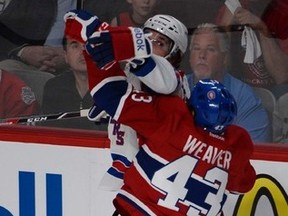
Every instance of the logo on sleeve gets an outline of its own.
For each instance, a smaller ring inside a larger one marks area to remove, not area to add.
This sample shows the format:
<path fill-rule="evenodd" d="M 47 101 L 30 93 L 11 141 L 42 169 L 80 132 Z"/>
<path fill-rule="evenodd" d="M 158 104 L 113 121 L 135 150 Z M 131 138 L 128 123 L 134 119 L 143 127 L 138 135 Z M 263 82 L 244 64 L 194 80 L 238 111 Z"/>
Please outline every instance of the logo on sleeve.
<path fill-rule="evenodd" d="M 28 105 L 32 104 L 36 99 L 35 95 L 31 88 L 26 86 L 24 87 L 22 87 L 22 91 L 21 96 L 23 102 Z"/>
<path fill-rule="evenodd" d="M 137 46 L 136 50 L 138 51 L 142 50 L 143 51 L 147 50 L 145 48 L 145 40 L 144 35 L 141 29 L 139 28 L 134 28 L 134 33 L 135 41 Z"/>

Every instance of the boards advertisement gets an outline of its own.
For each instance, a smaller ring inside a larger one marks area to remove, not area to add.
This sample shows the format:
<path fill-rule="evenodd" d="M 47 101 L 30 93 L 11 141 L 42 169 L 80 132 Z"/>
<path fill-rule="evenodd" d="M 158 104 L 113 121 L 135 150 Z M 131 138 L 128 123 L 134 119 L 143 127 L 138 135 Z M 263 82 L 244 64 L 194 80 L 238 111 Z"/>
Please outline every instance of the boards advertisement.
<path fill-rule="evenodd" d="M 89 147 L 52 145 L 40 143 L 28 143 L 5 141 L 0 141 L 0 173 L 0 216 L 77 216 L 81 215 L 90 216 L 98 216 L 112 215 L 114 209 L 112 202 L 115 193 L 99 190 L 98 185 L 104 173 L 111 163 L 110 153 L 108 148 L 95 148 Z M 253 216 L 287 216 L 288 208 L 288 183 L 286 175 L 288 168 L 288 161 L 251 160 L 256 170 L 257 174 L 257 180 L 252 190 L 248 193 L 242 196 L 234 195 L 229 195 L 226 203 L 224 209 L 225 216 Z"/>

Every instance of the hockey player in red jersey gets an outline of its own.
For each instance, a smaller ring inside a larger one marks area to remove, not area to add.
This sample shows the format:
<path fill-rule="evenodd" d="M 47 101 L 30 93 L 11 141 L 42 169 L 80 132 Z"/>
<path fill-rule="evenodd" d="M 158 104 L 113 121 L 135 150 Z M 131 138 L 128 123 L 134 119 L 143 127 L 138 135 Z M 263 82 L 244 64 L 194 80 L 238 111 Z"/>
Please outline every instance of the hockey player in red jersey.
<path fill-rule="evenodd" d="M 177 96 L 153 96 L 143 92 L 134 91 L 131 85 L 125 82 L 125 77 L 121 77 L 121 69 L 115 65 L 107 71 L 98 71 L 90 65 L 89 79 L 95 80 L 95 87 L 91 90 L 94 100 L 118 121 L 134 128 L 143 138 L 141 148 L 131 166 L 124 175 L 124 184 L 114 201 L 117 212 L 122 215 L 220 215 L 227 196 L 228 192 L 239 193 L 245 193 L 251 189 L 255 180 L 255 172 L 249 161 L 253 148 L 253 144 L 247 132 L 238 126 L 231 125 L 236 109 L 233 98 L 222 85 L 215 81 L 203 81 L 193 90 L 191 100 L 187 103 L 195 109 L 195 119 L 185 103 Z"/>
<path fill-rule="evenodd" d="M 96 26 L 98 31 L 92 34 L 87 41 L 85 55 L 88 71 L 90 90 L 96 105 L 105 111 L 116 120 L 135 129 L 141 137 L 141 146 L 131 166 L 124 175 L 124 184 L 113 202 L 118 213 L 124 215 L 220 215 L 228 193 L 245 193 L 251 189 L 255 181 L 255 172 L 249 161 L 253 150 L 253 144 L 247 132 L 242 128 L 230 124 L 238 111 L 234 99 L 222 84 L 213 80 L 203 80 L 196 85 L 187 103 L 177 96 L 152 95 L 144 92 L 135 90 L 126 80 L 126 76 L 120 66 L 119 61 L 127 60 L 132 61 L 136 59 L 135 73 L 143 73 L 155 64 L 151 59 L 151 53 L 149 41 L 141 29 L 124 27 L 104 28 L 100 20 Z M 78 34 L 83 33 L 86 26 L 82 26 Z M 122 45 L 125 44 L 126 49 L 124 51 Z"/>

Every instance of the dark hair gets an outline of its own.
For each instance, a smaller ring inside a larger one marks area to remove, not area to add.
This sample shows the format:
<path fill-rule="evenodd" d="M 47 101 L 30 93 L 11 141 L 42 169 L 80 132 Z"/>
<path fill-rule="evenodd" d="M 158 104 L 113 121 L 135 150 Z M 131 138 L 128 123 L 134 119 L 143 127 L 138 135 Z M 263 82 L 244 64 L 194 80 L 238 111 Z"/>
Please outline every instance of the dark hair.
<path fill-rule="evenodd" d="M 64 37 L 62 39 L 62 45 L 64 50 L 66 51 L 67 49 L 67 38 L 64 34 Z"/>
<path fill-rule="evenodd" d="M 176 68 L 174 69 L 178 69 L 180 66 L 183 56 L 182 52 L 178 49 L 177 52 L 175 52 L 169 57 L 166 59 Z"/>

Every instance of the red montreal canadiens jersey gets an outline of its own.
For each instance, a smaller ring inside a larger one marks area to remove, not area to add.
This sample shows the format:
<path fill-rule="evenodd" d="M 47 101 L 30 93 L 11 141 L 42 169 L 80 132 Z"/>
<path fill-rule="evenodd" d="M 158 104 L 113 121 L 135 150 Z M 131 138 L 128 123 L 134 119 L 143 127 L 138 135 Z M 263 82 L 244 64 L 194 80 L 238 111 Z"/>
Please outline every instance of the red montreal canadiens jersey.
<path fill-rule="evenodd" d="M 249 161 L 253 150 L 253 144 L 249 135 L 245 130 L 237 126 L 232 125 L 228 127 L 223 136 L 215 135 L 195 126 L 191 112 L 181 98 L 177 96 L 153 96 L 143 92 L 133 90 L 132 85 L 127 83 L 123 72 L 117 63 L 107 71 L 100 71 L 88 58 L 88 72 L 91 94 L 97 106 L 102 108 L 117 121 L 133 128 L 141 137 L 141 146 L 131 166 L 124 174 L 124 184 L 113 202 L 118 212 L 122 215 L 194 215 L 219 215 L 226 200 L 228 192 L 243 193 L 251 189 L 255 181 L 255 172 Z"/>
<path fill-rule="evenodd" d="M 126 215 L 145 215 L 218 215 L 227 197 L 226 191 L 242 193 L 251 190 L 255 180 L 255 172 L 249 162 L 253 147 L 249 136 L 246 131 L 236 126 L 230 126 L 222 137 L 195 127 L 192 116 L 183 101 L 177 97 L 153 97 L 140 93 L 132 93 L 126 100 L 118 121 L 123 122 L 132 127 L 144 137 L 143 143 L 131 167 L 126 172 L 124 179 L 124 185 L 114 201 L 116 207 Z"/>

